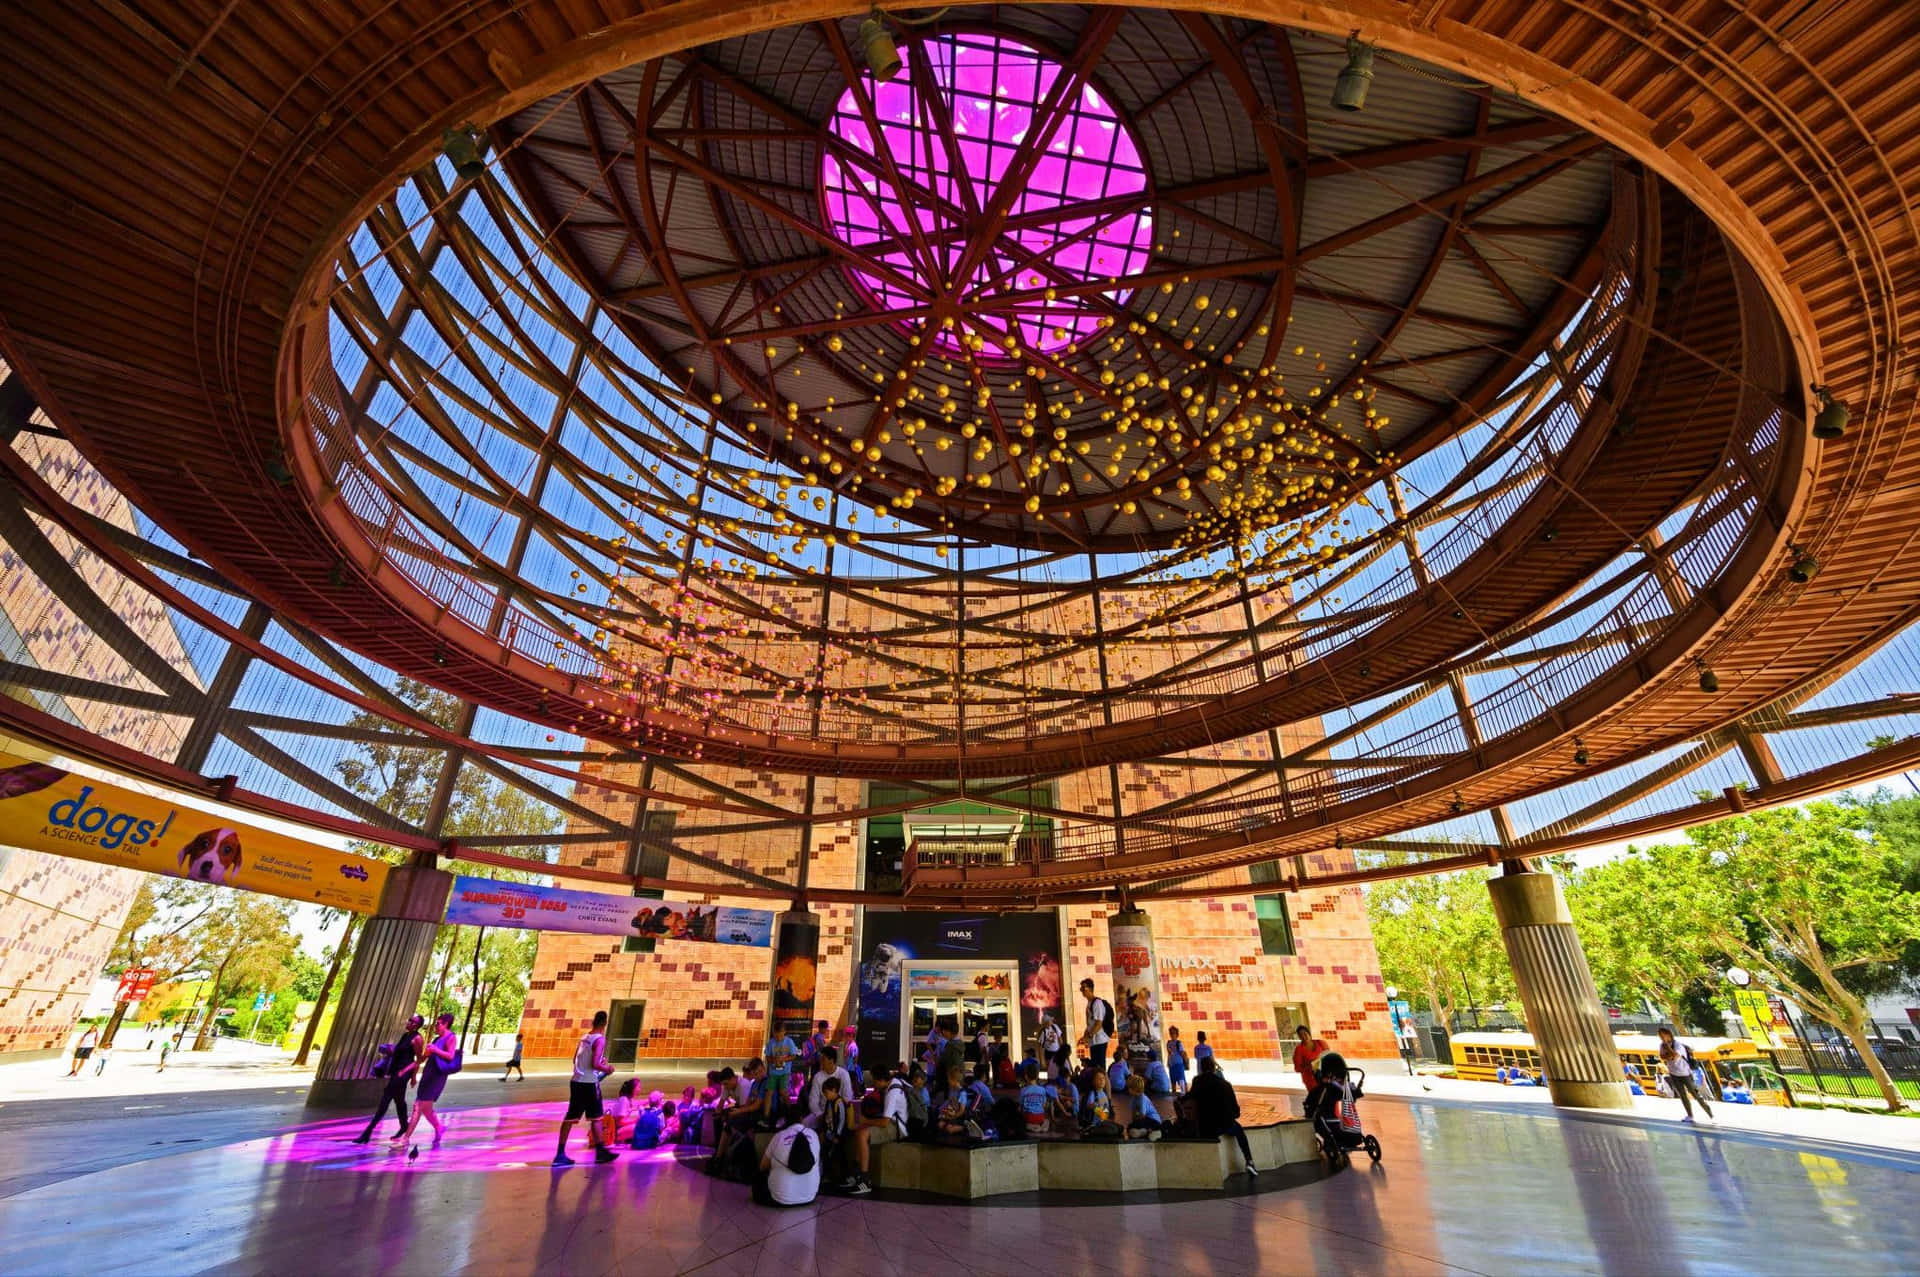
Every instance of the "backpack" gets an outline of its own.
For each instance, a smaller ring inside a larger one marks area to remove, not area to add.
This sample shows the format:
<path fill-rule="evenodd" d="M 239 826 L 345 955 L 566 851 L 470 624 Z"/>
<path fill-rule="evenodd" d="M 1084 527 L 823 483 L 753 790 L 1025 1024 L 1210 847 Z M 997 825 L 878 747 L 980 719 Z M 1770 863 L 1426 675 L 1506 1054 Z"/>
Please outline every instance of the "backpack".
<path fill-rule="evenodd" d="M 789 1145 L 789 1156 L 785 1164 L 787 1169 L 794 1173 L 804 1175 L 809 1173 L 814 1169 L 816 1161 L 812 1141 L 808 1139 L 805 1128 L 797 1128 L 797 1133 Z"/>
<path fill-rule="evenodd" d="M 392 1068 L 392 1055 L 395 1045 L 391 1043 L 383 1043 L 378 1047 L 377 1058 L 370 1071 L 372 1077 L 384 1078 L 388 1076 Z"/>
<path fill-rule="evenodd" d="M 1111 1003 L 1105 999 L 1096 999 L 1100 1007 L 1100 1017 L 1101 1031 L 1110 1037 L 1115 1033 L 1115 1020 L 1113 1007 Z"/>

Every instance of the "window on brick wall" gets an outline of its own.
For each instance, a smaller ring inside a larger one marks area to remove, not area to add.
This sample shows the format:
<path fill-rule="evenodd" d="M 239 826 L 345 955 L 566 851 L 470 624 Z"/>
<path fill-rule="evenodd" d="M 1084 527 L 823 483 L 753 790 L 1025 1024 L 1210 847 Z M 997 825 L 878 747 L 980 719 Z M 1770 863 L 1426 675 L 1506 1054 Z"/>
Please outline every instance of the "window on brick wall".
<path fill-rule="evenodd" d="M 671 840 L 677 811 L 648 811 L 643 814 L 640 824 L 641 837 L 636 837 L 630 849 L 628 872 L 643 877 L 666 877 L 671 859 L 664 849 L 664 844 Z M 655 950 L 656 940 L 629 936 L 623 942 L 622 953 L 650 953 Z M 633 894 L 638 898 L 659 899 L 664 894 L 656 889 L 636 889 Z"/>
<path fill-rule="evenodd" d="M 1255 912 L 1259 927 L 1263 952 L 1268 955 L 1280 956 L 1296 954 L 1296 948 L 1285 893 L 1258 895 L 1254 897 Z M 1255 886 L 1279 882 L 1281 878 L 1278 861 L 1258 862 L 1249 867 L 1250 880 Z"/>

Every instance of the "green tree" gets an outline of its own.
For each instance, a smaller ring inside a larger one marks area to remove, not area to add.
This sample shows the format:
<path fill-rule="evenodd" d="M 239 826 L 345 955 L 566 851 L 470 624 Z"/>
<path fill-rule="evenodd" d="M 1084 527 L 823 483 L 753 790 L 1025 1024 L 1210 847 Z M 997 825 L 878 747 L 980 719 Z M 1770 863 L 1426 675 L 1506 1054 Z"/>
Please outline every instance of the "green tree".
<path fill-rule="evenodd" d="M 243 892 L 234 892 L 206 922 L 207 966 L 210 972 L 209 1014 L 203 1018 L 193 1050 L 208 1050 L 214 1021 L 213 1011 L 229 999 L 247 998 L 245 1004 L 250 1009 L 255 991 L 277 992 L 291 982 L 288 963 L 298 944 L 290 925 L 294 905 L 289 901 Z"/>
<path fill-rule="evenodd" d="M 1713 988 L 1726 961 L 1725 952 L 1685 898 L 1691 894 L 1689 849 L 1660 845 L 1646 850 L 1630 847 L 1623 857 L 1569 873 L 1566 889 L 1567 900 L 1597 985 L 1620 1002 L 1644 998 L 1653 1002 L 1683 1032 L 1687 1025 L 1685 1006 L 1689 992 Z"/>
<path fill-rule="evenodd" d="M 106 974 L 118 975 L 132 968 L 150 968 L 156 972 L 156 983 L 166 983 L 204 966 L 207 954 L 205 922 L 222 903 L 217 889 L 210 885 L 150 875 L 144 877 L 136 898 L 128 912 L 105 967 Z M 104 1045 L 111 1045 L 131 1003 L 123 999 L 117 1003 L 101 1038 Z"/>
<path fill-rule="evenodd" d="M 1848 984 L 1848 976 L 1895 964 L 1920 933 L 1920 895 L 1906 889 L 1900 859 L 1855 808 L 1824 802 L 1730 818 L 1688 830 L 1689 845 L 1671 858 L 1672 869 L 1693 889 L 1669 895 L 1670 907 L 1689 910 L 1686 926 L 1710 934 L 1729 956 L 1763 975 L 1811 1013 L 1847 1035 L 1894 1112 L 1904 1104 L 1871 1045 L 1865 1000 Z"/>
<path fill-rule="evenodd" d="M 1424 998 L 1438 1022 L 1451 1026 L 1455 1014 L 1464 1007 L 1514 1000 L 1511 973 L 1486 886 L 1486 871 L 1472 870 L 1373 883 L 1367 890 L 1368 909 L 1383 976 L 1389 982 Z"/>

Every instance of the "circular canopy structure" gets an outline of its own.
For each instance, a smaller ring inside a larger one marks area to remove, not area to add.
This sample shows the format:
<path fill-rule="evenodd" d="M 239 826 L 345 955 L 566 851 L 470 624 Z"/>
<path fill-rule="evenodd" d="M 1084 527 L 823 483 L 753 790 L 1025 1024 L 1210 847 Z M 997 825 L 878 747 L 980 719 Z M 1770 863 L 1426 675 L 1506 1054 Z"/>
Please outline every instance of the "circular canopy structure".
<path fill-rule="evenodd" d="M 897 14 L 898 77 L 871 75 L 851 15 L 706 5 L 577 33 L 559 12 L 521 13 L 488 39 L 419 27 L 370 78 L 295 75 L 249 137 L 207 138 L 205 181 L 177 186 L 197 238 L 127 262 L 143 322 L 104 319 L 29 237 L 62 240 L 51 214 L 8 232 L 25 304 L 8 306 L 9 347 L 89 454 L 170 532 L 267 602 L 383 665 L 624 760 L 995 786 L 1256 747 L 1270 776 L 1129 819 L 1119 793 L 1073 866 L 1030 875 L 1032 890 L 1094 884 L 1350 842 L 1514 800 L 1729 721 L 1846 662 L 1904 616 L 1904 595 L 1867 589 L 1904 542 L 1862 550 L 1906 423 L 1890 413 L 1902 277 L 1878 231 L 1851 143 L 1803 143 L 1841 193 L 1790 226 L 1761 198 L 1785 107 L 1679 91 L 1691 53 L 1720 45 L 1678 23 L 1484 13 L 1462 26 L 1432 6 L 1363 33 L 1380 47 L 1364 111 L 1328 107 L 1349 29 L 1287 29 L 1255 15 L 1043 4 Z M 1785 565 L 1811 555 L 1848 588 L 1845 607 L 1808 612 Z M 484 127 L 484 171 L 467 177 L 433 156 L 447 128 Z M 1813 383 L 1855 408 L 1844 441 L 1809 440 Z M 224 65 L 274 24 L 252 19 L 205 34 Z M 1411 689 L 1447 689 L 1456 713 L 1405 719 Z M 132 76 L 117 110 L 135 119 L 154 86 Z M 1836 39 L 1826 17 L 1786 57 Z"/>

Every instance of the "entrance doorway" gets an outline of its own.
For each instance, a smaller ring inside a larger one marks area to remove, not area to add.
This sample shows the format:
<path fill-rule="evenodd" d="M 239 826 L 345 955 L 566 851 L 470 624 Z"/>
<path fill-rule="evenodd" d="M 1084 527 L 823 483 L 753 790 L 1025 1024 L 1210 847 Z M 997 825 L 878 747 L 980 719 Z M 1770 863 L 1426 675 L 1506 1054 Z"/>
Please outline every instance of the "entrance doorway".
<path fill-rule="evenodd" d="M 1274 1016 L 1277 1032 L 1284 1052 L 1290 1049 L 1295 1040 L 1296 1029 L 1301 1026 L 1310 1026 L 1306 1004 L 1302 1002 L 1276 1003 L 1274 1007 Z"/>
<path fill-rule="evenodd" d="M 910 962 L 903 965 L 902 1033 L 903 1053 L 917 1054 L 936 1022 L 949 1037 L 958 1032 L 970 1062 L 977 1057 L 973 1042 L 983 1026 L 992 1040 L 1006 1043 L 1013 1060 L 1021 1059 L 1020 1019 L 1018 1007 L 1018 968 L 1016 963 L 972 962 Z"/>
<path fill-rule="evenodd" d="M 609 1063 L 632 1065 L 637 1060 L 638 1047 L 643 1031 L 645 1000 L 617 1000 L 610 1003 L 607 1054 Z"/>

